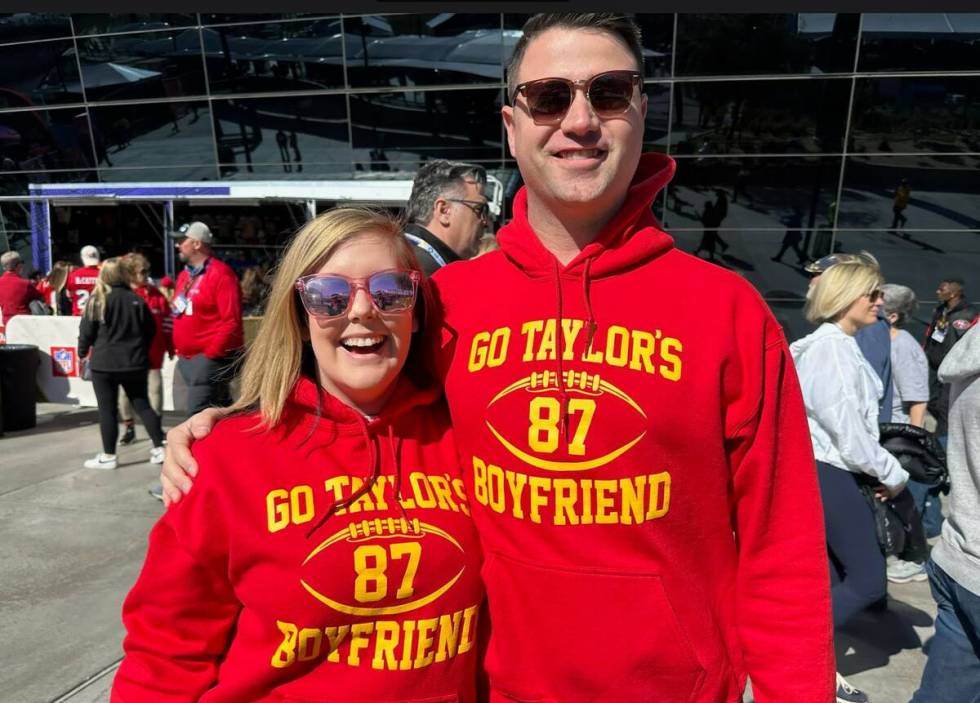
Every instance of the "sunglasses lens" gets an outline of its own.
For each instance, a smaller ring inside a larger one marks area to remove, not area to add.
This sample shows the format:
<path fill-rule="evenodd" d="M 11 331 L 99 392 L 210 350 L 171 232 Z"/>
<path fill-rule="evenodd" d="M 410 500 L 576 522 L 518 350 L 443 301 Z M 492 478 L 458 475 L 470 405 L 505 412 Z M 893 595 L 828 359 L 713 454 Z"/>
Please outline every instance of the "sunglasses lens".
<path fill-rule="evenodd" d="M 533 118 L 539 120 L 560 119 L 567 111 L 571 102 L 571 87 L 562 81 L 552 80 L 543 80 L 530 83 L 525 87 L 525 96 L 529 110 Z"/>
<path fill-rule="evenodd" d="M 415 301 L 415 284 L 410 275 L 404 272 L 383 272 L 370 277 L 368 284 L 370 293 L 378 309 L 384 312 L 392 312 L 405 310 L 411 308 Z"/>
<path fill-rule="evenodd" d="M 621 114 L 627 110 L 632 99 L 633 89 L 633 78 L 628 74 L 607 74 L 596 77 L 591 84 L 589 91 L 590 102 L 597 115 L 608 115 Z"/>
<path fill-rule="evenodd" d="M 330 276 L 322 276 L 306 280 L 302 294 L 304 304 L 309 313 L 315 316 L 328 317 L 334 317 L 342 314 L 347 310 L 350 300 L 351 288 L 349 283 L 342 278 Z"/>

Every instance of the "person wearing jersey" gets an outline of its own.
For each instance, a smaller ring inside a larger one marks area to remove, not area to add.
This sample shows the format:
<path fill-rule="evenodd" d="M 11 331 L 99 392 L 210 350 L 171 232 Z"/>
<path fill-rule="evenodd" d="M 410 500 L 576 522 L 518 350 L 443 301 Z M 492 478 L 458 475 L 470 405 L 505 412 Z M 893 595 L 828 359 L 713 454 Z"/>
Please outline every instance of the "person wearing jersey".
<path fill-rule="evenodd" d="M 475 253 L 477 243 L 488 222 L 488 205 L 484 191 L 487 180 L 483 166 L 442 160 L 424 163 L 416 175 L 406 212 L 408 223 L 404 229 L 404 234 L 414 246 L 416 255 L 426 275 L 430 275 L 446 264 L 468 258 Z"/>
<path fill-rule="evenodd" d="M 72 316 L 83 316 L 85 307 L 97 283 L 99 273 L 100 255 L 99 251 L 94 245 L 85 245 L 80 251 L 81 267 L 69 272 L 65 286 L 72 304 Z"/>

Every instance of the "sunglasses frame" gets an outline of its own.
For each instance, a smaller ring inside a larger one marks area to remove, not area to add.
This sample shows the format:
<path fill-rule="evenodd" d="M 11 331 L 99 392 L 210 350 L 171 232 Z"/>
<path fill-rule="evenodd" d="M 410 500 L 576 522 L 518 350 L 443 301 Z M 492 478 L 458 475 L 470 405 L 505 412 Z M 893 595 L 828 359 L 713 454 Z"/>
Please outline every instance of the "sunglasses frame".
<path fill-rule="evenodd" d="M 477 217 L 483 221 L 487 221 L 489 218 L 489 203 L 486 201 L 478 201 L 455 198 L 446 198 L 447 201 L 462 204 L 472 211 Z"/>
<path fill-rule="evenodd" d="M 593 83 L 599 78 L 613 74 L 624 74 L 629 75 L 633 89 L 642 86 L 643 75 L 637 71 L 624 69 L 601 72 L 589 78 L 576 81 L 560 77 L 547 77 L 525 82 L 517 85 L 511 98 L 511 103 L 515 105 L 518 94 L 525 98 L 526 110 L 534 122 L 538 124 L 556 124 L 564 120 L 575 99 L 575 90 L 581 87 L 592 112 L 602 119 L 607 119 L 627 113 L 632 103 L 633 95 L 631 94 L 624 109 L 616 112 L 598 111 L 593 104 L 590 94 Z M 564 84 L 569 90 L 569 97 L 567 106 L 559 115 L 550 118 L 536 116 L 527 97 L 527 88 L 531 85 L 550 81 L 554 81 Z"/>
<path fill-rule="evenodd" d="M 418 291 L 422 276 L 418 270 L 410 269 L 386 269 L 374 273 L 366 277 L 350 277 L 339 274 L 313 274 L 301 277 L 296 280 L 294 285 L 304 309 L 312 316 L 318 319 L 336 319 L 348 315 L 358 290 L 364 290 L 371 302 L 373 308 L 381 315 L 392 315 L 401 313 L 414 307 L 418 297 Z M 346 281 L 350 287 L 350 291 L 346 307 L 342 312 L 334 315 L 327 315 L 319 314 L 311 310 L 305 298 L 306 286 L 308 281 L 321 278 L 334 278 Z M 391 273 L 407 274 L 412 283 L 412 299 L 410 304 L 404 308 L 396 310 L 382 310 L 378 305 L 369 287 L 370 280 L 378 276 Z"/>

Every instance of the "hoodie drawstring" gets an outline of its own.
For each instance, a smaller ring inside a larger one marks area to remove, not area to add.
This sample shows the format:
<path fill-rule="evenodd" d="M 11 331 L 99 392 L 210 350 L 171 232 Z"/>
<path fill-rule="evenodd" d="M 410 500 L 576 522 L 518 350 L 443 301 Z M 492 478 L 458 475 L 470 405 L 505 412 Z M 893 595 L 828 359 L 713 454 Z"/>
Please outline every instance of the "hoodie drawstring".
<path fill-rule="evenodd" d="M 568 435 L 569 412 L 568 407 L 568 395 L 565 390 L 563 362 L 564 348 L 563 313 L 563 297 L 559 265 L 556 259 L 554 265 L 557 311 L 556 345 L 557 343 L 556 358 L 557 379 L 556 383 L 558 390 L 559 408 L 559 432 L 567 441 Z"/>
<path fill-rule="evenodd" d="M 395 499 L 404 519 L 409 520 L 406 510 L 402 503 L 401 484 L 402 478 L 402 474 L 400 458 L 400 450 L 402 443 L 400 439 L 396 444 L 394 433 L 394 425 L 388 425 L 388 440 L 394 463 L 393 469 L 394 473 L 394 487 Z"/>
<path fill-rule="evenodd" d="M 583 277 L 583 293 L 584 301 L 588 317 L 588 328 L 586 344 L 586 352 L 591 352 L 592 348 L 592 344 L 597 327 L 597 323 L 592 308 L 590 296 L 590 270 L 593 258 L 589 257 L 585 261 Z"/>

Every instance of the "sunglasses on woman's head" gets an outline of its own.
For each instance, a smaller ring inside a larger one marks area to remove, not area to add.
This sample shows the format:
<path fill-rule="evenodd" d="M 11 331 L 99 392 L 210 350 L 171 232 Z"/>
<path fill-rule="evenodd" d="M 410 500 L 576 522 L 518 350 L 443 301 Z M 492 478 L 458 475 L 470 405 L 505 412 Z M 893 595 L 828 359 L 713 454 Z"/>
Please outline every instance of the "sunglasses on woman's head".
<path fill-rule="evenodd" d="M 588 79 L 576 81 L 557 77 L 537 79 L 517 85 L 511 102 L 515 102 L 518 94 L 525 98 L 528 113 L 535 122 L 548 124 L 562 122 L 573 101 L 576 88 L 581 88 L 597 116 L 604 119 L 624 114 L 629 108 L 632 101 L 634 88 L 641 80 L 641 74 L 635 71 L 615 70 L 598 74 Z"/>
<path fill-rule="evenodd" d="M 309 315 L 320 318 L 334 318 L 347 314 L 357 290 L 362 289 L 367 292 L 375 309 L 382 313 L 395 313 L 413 308 L 416 299 L 417 289 L 421 274 L 417 271 L 388 270 L 378 272 L 366 278 L 351 278 L 340 275 L 310 275 L 299 278 L 294 285 Z"/>

